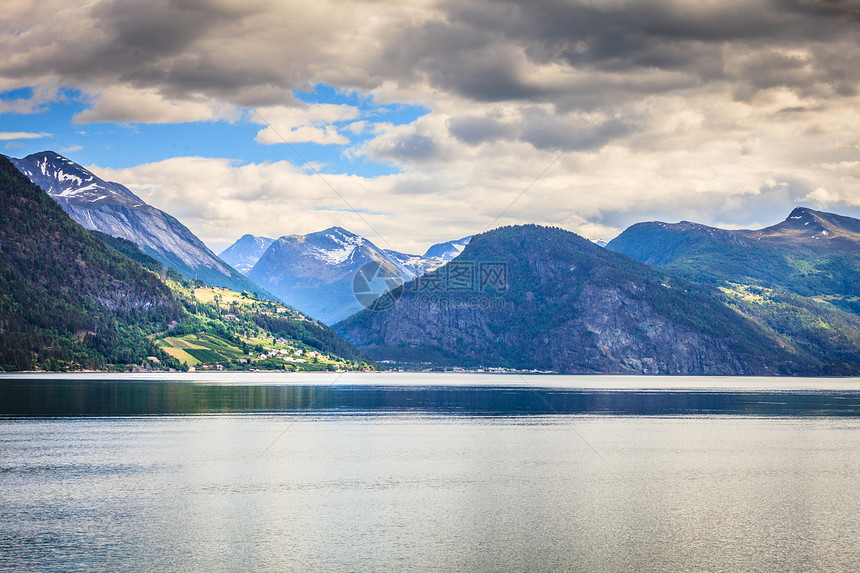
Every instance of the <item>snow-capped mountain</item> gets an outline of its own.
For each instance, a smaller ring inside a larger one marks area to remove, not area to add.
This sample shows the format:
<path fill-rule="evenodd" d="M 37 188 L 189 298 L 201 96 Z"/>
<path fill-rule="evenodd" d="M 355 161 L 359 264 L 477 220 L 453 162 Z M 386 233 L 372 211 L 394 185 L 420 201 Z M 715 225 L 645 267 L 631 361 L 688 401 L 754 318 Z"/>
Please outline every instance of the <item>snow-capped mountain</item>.
<path fill-rule="evenodd" d="M 68 202 L 78 205 L 92 205 L 108 203 L 119 204 L 132 208 L 142 206 L 146 203 L 126 188 L 118 183 L 103 181 L 92 173 L 74 162 L 51 151 L 47 151 L 28 156 L 22 159 L 10 158 L 13 164 L 34 183 L 56 200 Z"/>
<path fill-rule="evenodd" d="M 438 253 L 437 257 L 411 255 L 377 247 L 372 241 L 339 227 L 331 228 L 310 234 L 283 236 L 271 243 L 247 274 L 249 278 L 296 308 L 325 323 L 332 324 L 362 309 L 353 292 L 353 282 L 357 272 L 364 264 L 374 261 L 406 282 L 440 266 L 463 250 L 452 245 L 468 239 L 433 246 L 428 252 Z M 250 253 L 263 238 L 245 235 L 224 252 L 235 248 L 235 252 Z"/>
<path fill-rule="evenodd" d="M 216 256 L 199 238 L 172 216 L 146 203 L 120 183 L 104 181 L 88 170 L 57 153 L 45 151 L 19 159 L 9 158 L 16 167 L 50 196 L 77 222 L 88 229 L 127 239 L 135 243 L 146 253 L 158 260 L 167 267 L 172 267 L 187 279 L 199 279 L 210 285 L 266 294 L 262 289 Z"/>
<path fill-rule="evenodd" d="M 426 259 L 441 261 L 440 265 L 456 257 L 461 253 L 472 238 L 471 235 L 460 239 L 436 244 L 428 249 L 423 256 Z"/>
<path fill-rule="evenodd" d="M 244 274 L 248 273 L 275 239 L 266 237 L 245 234 L 229 247 L 220 253 L 219 257 L 240 272 Z"/>

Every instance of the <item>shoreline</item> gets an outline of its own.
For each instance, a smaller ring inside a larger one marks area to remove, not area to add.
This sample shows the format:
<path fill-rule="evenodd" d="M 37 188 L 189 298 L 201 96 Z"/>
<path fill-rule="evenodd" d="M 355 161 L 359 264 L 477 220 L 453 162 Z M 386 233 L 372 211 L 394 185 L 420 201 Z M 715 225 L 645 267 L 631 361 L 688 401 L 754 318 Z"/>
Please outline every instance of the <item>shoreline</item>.
<path fill-rule="evenodd" d="M 17 380 L 87 382 L 212 383 L 216 384 L 256 386 L 260 385 L 313 386 L 401 386 L 409 387 L 448 386 L 525 387 L 567 389 L 620 390 L 732 390 L 741 391 L 764 390 L 855 390 L 860 391 L 860 377 L 712 376 L 676 376 L 597 374 L 582 375 L 480 372 L 286 372 L 238 372 L 234 371 L 178 372 L 149 372 L 121 373 L 91 371 L 65 373 L 43 372 L 0 372 L 0 383 Z"/>

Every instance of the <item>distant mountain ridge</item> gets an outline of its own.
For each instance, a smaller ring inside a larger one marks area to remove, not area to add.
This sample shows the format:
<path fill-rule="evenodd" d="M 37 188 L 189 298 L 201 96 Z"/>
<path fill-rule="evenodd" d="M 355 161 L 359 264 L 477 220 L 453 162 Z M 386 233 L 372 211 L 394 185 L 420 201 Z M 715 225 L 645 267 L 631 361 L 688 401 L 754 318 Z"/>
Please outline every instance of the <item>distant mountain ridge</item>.
<path fill-rule="evenodd" d="M 725 230 L 688 222 L 673 224 L 654 222 L 633 225 L 608 244 L 608 248 L 700 284 L 716 288 L 722 292 L 727 304 L 765 329 L 785 347 L 808 356 L 810 361 L 844 361 L 845 365 L 841 372 L 860 372 L 860 223 L 859 219 L 798 207 L 783 222 L 758 230 Z"/>
<path fill-rule="evenodd" d="M 245 268 L 252 265 L 245 273 L 254 281 L 275 294 L 289 304 L 328 324 L 338 321 L 362 309 L 353 292 L 353 281 L 358 269 L 373 260 L 405 282 L 437 268 L 461 252 L 471 237 L 464 238 L 431 246 L 425 255 L 413 255 L 380 248 L 368 239 L 340 227 L 331 227 L 324 230 L 304 235 L 285 235 L 276 240 L 246 234 L 221 253 L 225 259 Z"/>
<path fill-rule="evenodd" d="M 439 365 L 475 366 L 546 370 L 564 373 L 637 373 L 699 375 L 737 375 L 815 372 L 823 364 L 795 349 L 787 349 L 762 327 L 726 306 L 717 293 L 657 270 L 561 229 L 525 225 L 497 229 L 474 237 L 460 256 L 436 271 L 403 286 L 395 306 L 379 311 L 365 310 L 334 325 L 334 330 L 376 359 Z M 504 289 L 484 288 L 472 281 L 487 264 L 505 269 Z"/>
<path fill-rule="evenodd" d="M 167 267 L 171 267 L 188 279 L 199 279 L 208 284 L 267 295 L 262 289 L 216 256 L 202 241 L 174 217 L 146 203 L 121 184 L 104 181 L 83 167 L 54 152 L 47 151 L 30 155 L 22 159 L 8 158 L 16 167 L 51 197 L 77 222 L 86 228 L 129 240 Z"/>
<path fill-rule="evenodd" d="M 841 247 L 855 248 L 860 242 L 860 220 L 850 217 L 837 214 L 817 211 L 804 207 L 796 207 L 784 221 L 772 226 L 756 231 L 744 232 L 749 238 L 757 239 L 805 242 L 816 241 L 823 241 L 827 243 L 836 243 Z"/>
<path fill-rule="evenodd" d="M 460 239 L 432 245 L 423 255 L 424 258 L 447 262 L 462 253 L 462 252 L 474 236 L 471 235 Z"/>
<path fill-rule="evenodd" d="M 726 282 L 740 282 L 751 281 L 769 286 L 778 286 L 803 296 L 831 294 L 860 295 L 860 220 L 798 206 L 781 223 L 759 230 L 725 230 L 686 221 L 678 223 L 648 222 L 632 225 L 608 244 L 607 248 L 648 264 L 666 267 L 697 281 Z"/>
<path fill-rule="evenodd" d="M 245 234 L 239 239 L 226 249 L 219 253 L 219 257 L 240 272 L 246 274 L 250 271 L 269 246 L 275 241 L 275 239 L 266 237 Z"/>

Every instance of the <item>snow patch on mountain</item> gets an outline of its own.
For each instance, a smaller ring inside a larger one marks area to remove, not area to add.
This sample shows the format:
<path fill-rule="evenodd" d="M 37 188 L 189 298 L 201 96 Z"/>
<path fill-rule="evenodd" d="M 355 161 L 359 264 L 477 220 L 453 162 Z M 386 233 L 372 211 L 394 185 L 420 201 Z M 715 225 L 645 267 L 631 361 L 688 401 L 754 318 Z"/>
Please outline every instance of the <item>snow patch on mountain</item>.
<path fill-rule="evenodd" d="M 13 164 L 34 183 L 40 187 L 66 211 L 71 218 L 86 228 L 130 240 L 167 267 L 172 267 L 186 278 L 202 280 L 208 284 L 242 290 L 263 292 L 260 288 L 216 256 L 200 239 L 174 217 L 146 203 L 121 184 L 102 180 L 86 169 L 54 152 L 46 151 L 20 159 L 10 158 Z"/>
<path fill-rule="evenodd" d="M 319 245 L 309 249 L 309 254 L 319 260 L 327 264 L 334 265 L 340 265 L 348 261 L 355 251 L 363 246 L 365 241 L 363 237 L 356 235 L 338 227 L 333 227 L 322 232 L 321 240 Z"/>
<path fill-rule="evenodd" d="M 321 321 L 331 324 L 362 309 L 352 291 L 354 277 L 363 265 L 374 262 L 398 275 L 404 283 L 439 267 L 462 251 L 470 237 L 433 246 L 429 251 L 434 257 L 408 254 L 378 247 L 368 239 L 339 227 L 332 227 L 325 230 L 305 235 L 286 235 L 273 242 L 246 273 L 253 280 L 277 295 L 290 305 Z M 252 236 L 246 235 L 225 251 L 224 255 L 236 256 L 247 253 L 254 241 Z"/>
<path fill-rule="evenodd" d="M 459 256 L 471 240 L 471 235 L 460 239 L 436 244 L 432 246 L 425 252 L 424 257 L 428 259 L 432 259 L 443 263 Z"/>
<path fill-rule="evenodd" d="M 54 198 L 60 197 L 76 203 L 83 204 L 108 201 L 133 207 L 146 204 L 127 188 L 117 183 L 103 181 L 88 170 L 61 155 L 48 151 L 31 155 L 21 159 L 9 158 L 20 171 Z"/>

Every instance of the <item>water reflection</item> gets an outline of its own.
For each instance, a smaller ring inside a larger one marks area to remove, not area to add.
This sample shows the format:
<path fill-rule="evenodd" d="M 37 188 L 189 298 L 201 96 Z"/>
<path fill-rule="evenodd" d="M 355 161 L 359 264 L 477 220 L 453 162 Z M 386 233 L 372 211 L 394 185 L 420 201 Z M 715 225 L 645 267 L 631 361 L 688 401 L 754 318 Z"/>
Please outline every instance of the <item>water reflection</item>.
<path fill-rule="evenodd" d="M 7 419 L 0 422 L 0 571 L 596 571 L 856 571 L 860 548 L 860 496 L 856 495 L 860 465 L 860 418 L 830 418 L 571 416 L 425 416 L 409 415 L 236 415 Z"/>
<path fill-rule="evenodd" d="M 86 417 L 225 413 L 307 412 L 405 413 L 409 412 L 474 415 L 515 416 L 558 414 L 583 414 L 649 416 L 682 415 L 815 416 L 860 417 L 860 390 L 636 390 L 537 388 L 533 387 L 451 386 L 301 385 L 247 385 L 161 381 L 124 381 L 0 379 L 0 416 L 59 417 Z"/>

